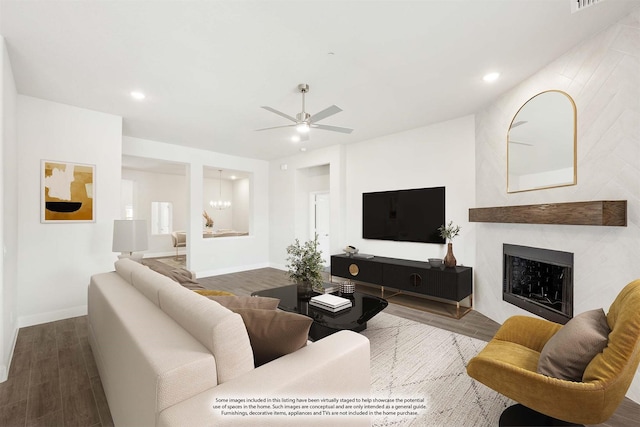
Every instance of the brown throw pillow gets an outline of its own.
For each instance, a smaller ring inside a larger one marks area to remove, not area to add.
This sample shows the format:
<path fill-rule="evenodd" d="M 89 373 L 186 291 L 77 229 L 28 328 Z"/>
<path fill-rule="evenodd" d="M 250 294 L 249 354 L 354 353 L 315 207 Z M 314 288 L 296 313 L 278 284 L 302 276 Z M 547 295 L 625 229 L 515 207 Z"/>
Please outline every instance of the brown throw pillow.
<path fill-rule="evenodd" d="M 305 346 L 307 342 L 309 330 L 313 320 L 306 316 L 294 313 L 274 310 L 260 309 L 236 308 L 231 310 L 241 315 L 246 326 L 254 356 L 254 362 L 256 367 L 260 366 L 282 356 L 293 352 Z"/>
<path fill-rule="evenodd" d="M 242 296 L 216 296 L 208 295 L 208 298 L 233 311 L 237 308 L 262 309 L 271 310 L 275 310 L 279 304 L 280 300 L 276 298 L 251 296 L 252 297 Z"/>
<path fill-rule="evenodd" d="M 572 381 L 581 381 L 584 371 L 593 358 L 602 351 L 607 345 L 610 331 L 604 311 L 600 308 L 582 313 L 573 318 L 558 331 L 543 347 L 540 357 L 537 372 L 552 377 Z"/>

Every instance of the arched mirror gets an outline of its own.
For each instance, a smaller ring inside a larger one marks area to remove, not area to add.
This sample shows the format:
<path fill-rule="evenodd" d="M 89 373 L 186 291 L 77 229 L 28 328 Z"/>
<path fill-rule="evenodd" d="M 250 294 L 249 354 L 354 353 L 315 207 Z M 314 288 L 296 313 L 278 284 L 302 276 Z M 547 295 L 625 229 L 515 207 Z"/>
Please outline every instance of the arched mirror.
<path fill-rule="evenodd" d="M 549 90 L 534 96 L 521 107 L 512 120 L 507 134 L 507 192 L 511 193 L 571 185 L 576 185 L 576 107 L 572 98 L 564 92 L 556 90 Z"/>

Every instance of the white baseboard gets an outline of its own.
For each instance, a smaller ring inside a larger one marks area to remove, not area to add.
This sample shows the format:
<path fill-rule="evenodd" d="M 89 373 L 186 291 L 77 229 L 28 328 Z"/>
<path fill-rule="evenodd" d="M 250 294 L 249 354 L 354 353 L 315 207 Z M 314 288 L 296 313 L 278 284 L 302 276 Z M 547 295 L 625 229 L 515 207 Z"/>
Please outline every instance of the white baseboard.
<path fill-rule="evenodd" d="M 0 365 L 0 383 L 4 382 L 8 379 L 9 369 L 11 365 L 14 353 L 18 335 L 19 327 L 16 326 L 13 332 L 13 337 L 8 359 L 6 365 Z"/>
<path fill-rule="evenodd" d="M 213 270 L 199 271 L 195 273 L 196 278 L 200 278 L 240 272 L 270 267 L 269 263 L 262 263 L 258 264 L 240 266 L 218 269 Z"/>
<path fill-rule="evenodd" d="M 286 266 L 281 264 L 268 263 L 270 264 L 269 265 L 268 267 L 280 270 L 286 271 L 288 270 Z"/>
<path fill-rule="evenodd" d="M 43 313 L 27 316 L 22 316 L 18 318 L 18 327 L 21 328 L 55 321 L 86 315 L 87 313 L 87 305 L 82 305 L 61 310 Z"/>

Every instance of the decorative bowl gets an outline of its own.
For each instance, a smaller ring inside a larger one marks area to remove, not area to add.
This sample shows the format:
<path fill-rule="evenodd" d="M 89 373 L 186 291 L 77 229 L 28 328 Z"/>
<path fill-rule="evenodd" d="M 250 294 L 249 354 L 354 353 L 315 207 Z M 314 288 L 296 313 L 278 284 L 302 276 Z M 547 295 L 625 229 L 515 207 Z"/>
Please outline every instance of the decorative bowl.
<path fill-rule="evenodd" d="M 428 261 L 431 267 L 434 268 L 438 268 L 442 266 L 442 259 L 436 258 L 429 258 Z"/>

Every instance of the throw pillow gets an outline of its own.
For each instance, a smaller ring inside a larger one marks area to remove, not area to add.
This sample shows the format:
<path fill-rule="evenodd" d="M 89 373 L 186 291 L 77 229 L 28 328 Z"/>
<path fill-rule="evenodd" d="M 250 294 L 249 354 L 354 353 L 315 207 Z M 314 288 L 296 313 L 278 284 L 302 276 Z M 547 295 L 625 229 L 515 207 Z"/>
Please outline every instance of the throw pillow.
<path fill-rule="evenodd" d="M 607 345 L 610 331 L 604 311 L 600 308 L 582 313 L 573 318 L 558 331 L 543 347 L 540 357 L 537 372 L 552 377 L 572 381 L 581 381 L 584 371 L 593 358 L 602 351 Z"/>
<path fill-rule="evenodd" d="M 252 297 L 244 296 L 208 296 L 208 298 L 233 311 L 235 308 L 241 308 L 275 310 L 279 304 L 280 300 L 276 298 L 251 296 Z"/>
<path fill-rule="evenodd" d="M 282 356 L 286 355 L 306 346 L 309 330 L 313 320 L 305 315 L 275 310 L 261 309 L 236 308 L 231 310 L 241 315 L 248 333 L 254 356 L 254 362 L 256 367 L 260 366 Z"/>
<path fill-rule="evenodd" d="M 195 289 L 194 292 L 207 297 L 209 298 L 212 296 L 232 296 L 235 294 L 225 291 L 216 290 L 202 289 Z"/>

